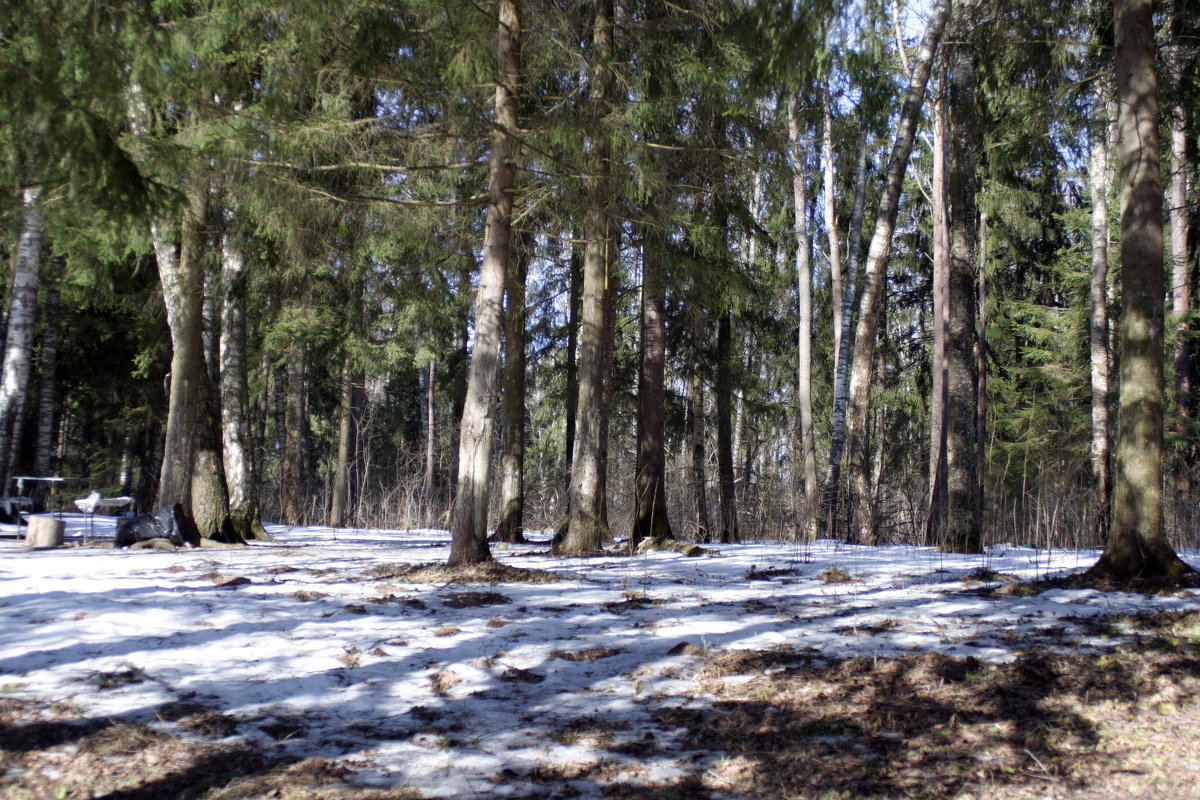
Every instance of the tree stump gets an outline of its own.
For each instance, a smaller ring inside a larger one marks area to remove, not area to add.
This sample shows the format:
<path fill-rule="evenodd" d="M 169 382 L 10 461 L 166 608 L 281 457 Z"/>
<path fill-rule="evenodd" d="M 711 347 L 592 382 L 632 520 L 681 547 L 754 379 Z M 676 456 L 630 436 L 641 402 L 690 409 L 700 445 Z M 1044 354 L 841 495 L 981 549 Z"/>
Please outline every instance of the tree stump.
<path fill-rule="evenodd" d="M 40 548 L 60 547 L 64 544 L 65 532 L 65 520 L 43 515 L 31 515 L 29 519 L 26 537 L 26 544 L 31 547 Z"/>

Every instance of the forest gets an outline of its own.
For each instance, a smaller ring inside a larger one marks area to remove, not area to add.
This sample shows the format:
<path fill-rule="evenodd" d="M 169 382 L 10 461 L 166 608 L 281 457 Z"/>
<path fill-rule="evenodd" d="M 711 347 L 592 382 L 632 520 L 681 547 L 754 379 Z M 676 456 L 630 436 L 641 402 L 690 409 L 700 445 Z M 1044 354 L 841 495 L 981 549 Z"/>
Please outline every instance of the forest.
<path fill-rule="evenodd" d="M 308 0 L 4 0 L 0 24 L 0 259 L 6 265 L 0 393 L 0 480 L 11 495 L 16 475 L 66 476 L 65 496 L 131 494 L 141 512 L 179 502 L 205 537 L 229 542 L 266 536 L 263 519 L 291 525 L 451 529 L 451 565 L 489 560 L 489 541 L 521 542 L 525 530 L 556 530 L 555 552 L 583 556 L 612 543 L 839 539 L 859 544 L 918 543 L 967 554 L 991 543 L 1106 548 L 1097 568 L 1121 577 L 1188 572 L 1174 550 L 1197 545 L 1199 348 L 1196 339 L 1200 10 L 1192 0 L 856 1 L 744 0 L 372 0 L 333 4 Z"/>

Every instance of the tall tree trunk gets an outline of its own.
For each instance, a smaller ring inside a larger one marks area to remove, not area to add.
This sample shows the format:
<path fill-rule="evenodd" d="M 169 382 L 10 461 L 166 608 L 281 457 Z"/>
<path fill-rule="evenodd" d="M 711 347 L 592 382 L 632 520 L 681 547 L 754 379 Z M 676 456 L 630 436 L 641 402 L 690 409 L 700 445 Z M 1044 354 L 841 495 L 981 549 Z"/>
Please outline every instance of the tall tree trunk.
<path fill-rule="evenodd" d="M 452 515 L 452 541 L 449 566 L 463 566 L 491 561 L 487 540 L 488 511 L 492 458 L 492 435 L 503 322 L 503 300 L 505 277 L 511 256 L 512 215 L 516 173 L 519 86 L 521 79 L 521 19 L 517 0 L 498 0 L 497 56 L 502 81 L 496 85 L 495 101 L 497 129 L 493 136 L 488 207 L 484 236 L 483 259 L 475 301 L 475 340 L 460 431 L 458 481 Z"/>
<path fill-rule="evenodd" d="M 932 327 L 929 471 L 929 489 L 925 536 L 926 543 L 932 545 L 941 543 L 945 529 L 947 489 L 946 460 L 947 359 L 949 280 L 950 275 L 946 197 L 945 105 L 940 95 L 934 105 L 933 135 L 932 200 Z"/>
<path fill-rule="evenodd" d="M 50 260 L 50 268 L 46 277 L 46 298 L 43 310 L 44 325 L 39 370 L 39 398 L 37 436 L 34 461 L 34 474 L 41 476 L 51 475 L 54 450 L 54 435 L 57 400 L 57 370 L 60 312 L 60 282 L 64 273 L 65 260 L 61 255 L 55 255 Z"/>
<path fill-rule="evenodd" d="M 1165 534 L 1163 508 L 1164 300 L 1162 191 L 1160 179 L 1159 122 L 1152 0 L 1114 0 L 1116 90 L 1119 106 L 1120 153 L 1121 249 L 1124 305 L 1121 321 L 1121 349 L 1116 450 L 1116 475 L 1112 507 L 1112 524 L 1103 554 L 1091 572 L 1121 578 L 1185 574 L 1192 569 L 1177 557 Z"/>
<path fill-rule="evenodd" d="M 1171 174 L 1168 191 L 1172 269 L 1172 308 L 1176 329 L 1176 340 L 1174 349 L 1176 434 L 1181 444 L 1174 466 L 1173 482 L 1175 507 L 1181 511 L 1189 501 L 1193 483 L 1192 470 L 1196 462 L 1196 446 L 1193 438 L 1192 421 L 1195 415 L 1191 381 L 1192 354 L 1189 316 L 1191 312 L 1188 275 L 1189 254 L 1188 250 L 1189 228 L 1188 218 L 1189 172 L 1185 110 L 1181 103 L 1172 107 L 1170 157 Z M 1183 81 L 1182 67 L 1178 58 L 1173 66 L 1176 83 Z"/>
<path fill-rule="evenodd" d="M 688 445 L 691 469 L 691 489 L 695 514 L 694 522 L 697 541 L 711 541 L 711 525 L 707 503 L 705 414 L 703 387 L 698 366 L 693 366 L 691 379 L 689 384 L 687 413 Z"/>
<path fill-rule="evenodd" d="M 608 520 L 608 500 L 609 450 L 611 427 L 610 423 L 613 391 L 612 380 L 615 362 L 617 305 L 621 287 L 618 265 L 618 255 L 620 251 L 619 227 L 610 216 L 606 252 L 610 254 L 607 258 L 609 265 L 608 283 L 605 291 L 600 374 L 605 376 L 601 384 L 599 404 L 600 411 L 599 440 L 598 489 L 601 526 L 604 544 L 611 544 L 614 540 Z"/>
<path fill-rule="evenodd" d="M 1111 460 L 1111 428 L 1109 418 L 1110 373 L 1109 322 L 1107 292 L 1109 264 L 1108 256 L 1110 239 L 1108 195 L 1111 176 L 1108 160 L 1108 153 L 1116 126 L 1109 110 L 1108 133 L 1092 137 L 1089 164 L 1089 182 L 1091 201 L 1091 259 L 1089 325 L 1091 399 L 1091 466 L 1098 496 L 1096 512 L 1096 532 L 1100 543 L 1106 539 L 1109 524 L 1112 487 Z"/>
<path fill-rule="evenodd" d="M 354 438 L 353 425 L 353 393 L 354 388 L 352 360 L 348 353 L 343 356 L 342 368 L 339 381 L 338 434 L 337 450 L 333 476 L 329 521 L 330 527 L 341 527 L 347 525 L 349 500 L 351 450 Z"/>
<path fill-rule="evenodd" d="M 804 156 L 801 150 L 801 131 L 796 112 L 796 99 L 793 93 L 788 100 L 788 131 L 792 172 L 794 234 L 796 242 L 796 275 L 798 299 L 798 387 L 800 458 L 803 470 L 805 519 L 814 512 L 817 493 L 816 464 L 812 408 L 812 273 L 807 211 L 807 198 Z M 826 224 L 830 232 L 831 264 L 835 262 L 834 252 L 837 248 L 836 222 L 827 199 Z M 825 170 L 827 198 L 831 198 L 833 190 L 832 142 L 827 146 Z M 837 283 L 832 291 L 836 307 L 841 283 L 840 254 L 836 268 Z M 831 115 L 827 88 L 825 136 L 831 138 Z M 840 321 L 835 315 L 835 332 Z"/>
<path fill-rule="evenodd" d="M 976 465 L 978 496 L 977 503 L 981 519 L 984 507 L 984 484 L 986 473 L 986 449 L 984 445 L 986 438 L 988 405 L 987 386 L 987 355 L 988 351 L 987 332 L 987 274 L 988 252 L 988 215 L 981 213 L 979 219 L 979 239 L 977 345 L 976 351 L 977 363 L 976 420 Z"/>
<path fill-rule="evenodd" d="M 242 533 L 234 528 L 229 512 L 230 506 L 223 460 L 220 413 L 217 408 L 216 387 L 211 383 L 207 370 L 202 370 L 197 391 L 197 416 L 193 439 L 190 493 L 192 518 L 201 537 L 228 543 L 241 543 L 245 538 Z"/>
<path fill-rule="evenodd" d="M 976 322 L 978 313 L 977 280 L 977 127 L 975 120 L 975 62 L 970 42 L 957 41 L 948 48 L 949 130 L 947 180 L 950 261 L 949 329 L 946 384 L 947 398 L 946 451 L 947 455 L 947 523 L 940 549 L 950 552 L 974 553 L 981 551 L 982 514 L 976 452 L 977 442 L 978 367 Z M 956 29 L 962 34 L 955 39 L 967 39 L 968 26 L 975 24 L 974 2 L 959 3 Z"/>
<path fill-rule="evenodd" d="M 423 504 L 426 510 L 426 514 L 432 515 L 434 499 L 435 483 L 436 400 L 436 362 L 435 358 L 430 358 L 426 381 L 425 414 L 426 418 L 425 431 L 425 459 L 423 483 Z"/>
<path fill-rule="evenodd" d="M 261 522 L 258 499 L 258 488 L 252 431 L 246 346 L 246 268 L 244 251 L 230 229 L 231 215 L 227 211 L 221 246 L 221 286 L 218 387 L 220 400 L 222 458 L 229 498 L 229 515 L 234 529 L 245 539 L 271 540 Z"/>
<path fill-rule="evenodd" d="M 661 233 L 648 227 L 643 251 L 643 267 L 641 336 L 641 360 L 639 382 L 637 434 L 638 445 L 635 475 L 635 515 L 629 546 L 634 549 L 641 539 L 664 540 L 672 538 L 667 501 L 665 443 L 665 375 L 666 353 L 665 300 L 666 243 Z"/>
<path fill-rule="evenodd" d="M 872 373 L 881 301 L 886 281 L 886 272 L 904 179 L 913 143 L 916 126 L 933 60 L 948 16 L 947 1 L 939 0 L 932 10 L 923 42 L 915 62 L 888 165 L 875 228 L 864 269 L 864 284 L 855 336 L 853 362 L 849 388 L 849 465 L 851 488 L 850 507 L 860 520 L 854 521 L 848 535 L 866 543 L 875 539 L 874 514 L 870 513 L 871 495 L 867 428 L 869 419 Z"/>
<path fill-rule="evenodd" d="M 37 301 L 43 233 L 43 214 L 40 201 L 41 187 L 33 187 L 23 192 L 24 216 L 15 260 L 0 390 L 0 489 L 7 493 L 14 466 L 15 454 L 19 451 L 23 417 L 29 387 L 37 308 Z"/>
<path fill-rule="evenodd" d="M 307 482 L 304 466 L 304 420 L 306 385 L 306 347 L 297 341 L 291 344 L 288 358 L 284 405 L 282 462 L 281 469 L 281 522 L 288 525 L 302 525 L 304 513 L 305 486 Z"/>
<path fill-rule="evenodd" d="M 833 313 L 833 338 L 834 356 L 833 373 L 837 374 L 842 353 L 843 332 L 848 326 L 843 324 L 845 288 L 843 284 L 843 272 L 840 241 L 836 210 L 836 163 L 833 145 L 833 102 L 827 79 L 822 86 L 823 117 L 822 122 L 822 150 L 824 193 L 823 212 L 829 250 L 831 301 Z M 813 474 L 814 486 L 811 493 L 805 488 L 812 512 L 812 499 L 816 496 L 814 459 Z M 789 123 L 794 114 L 792 110 L 795 98 L 789 98 Z M 795 169 L 793 169 L 793 181 L 795 181 Z M 792 146 L 797 148 L 798 140 Z"/>
<path fill-rule="evenodd" d="M 717 435 L 717 450 L 721 527 L 719 540 L 725 544 L 740 541 L 736 503 L 736 488 L 734 472 L 734 455 L 732 449 L 732 393 L 733 388 L 732 363 L 732 313 L 727 309 L 720 317 L 718 327 L 716 393 Z"/>
<path fill-rule="evenodd" d="M 164 449 L 159 485 L 159 504 L 164 505 L 180 504 L 190 515 L 193 457 L 202 387 L 206 374 L 203 341 L 203 266 L 201 257 L 204 246 L 209 189 L 207 180 L 193 176 L 187 187 L 187 200 L 181 223 L 181 241 L 178 255 L 158 221 L 151 222 L 151 231 L 172 341 L 171 375 Z"/>
<path fill-rule="evenodd" d="M 850 233 L 844 294 L 841 300 L 842 333 L 834 381 L 834 405 L 831 422 L 831 438 L 829 462 L 819 510 L 813 519 L 809 538 L 837 535 L 842 463 L 847 431 L 847 411 L 849 392 L 849 349 L 851 338 L 849 333 L 856 290 L 856 277 L 865 212 L 865 196 L 868 161 L 868 139 L 864 130 L 857 152 L 854 190 L 850 223 Z"/>
<path fill-rule="evenodd" d="M 567 488 L 569 496 L 575 439 L 578 402 L 578 376 L 577 351 L 579 339 L 583 275 L 582 264 L 578 248 L 572 245 L 569 261 L 569 281 L 566 361 L 564 370 L 566 386 L 565 411 L 565 470 Z"/>
<path fill-rule="evenodd" d="M 589 171 L 580 340 L 579 345 L 579 381 L 574 448 L 571 473 L 569 529 L 557 549 L 564 554 L 578 555 L 597 551 L 611 536 L 604 513 L 604 465 L 601 428 L 606 410 L 603 404 L 604 385 L 610 379 L 603 369 L 606 333 L 606 308 L 612 272 L 610 262 L 612 188 L 610 174 L 611 143 L 609 133 L 600 127 L 593 135 Z M 613 0 L 596 0 L 593 30 L 593 69 L 591 99 L 593 119 L 601 126 L 608 112 L 612 96 L 613 24 Z"/>
<path fill-rule="evenodd" d="M 532 236 L 526 236 L 511 262 L 512 268 L 507 277 L 507 298 L 505 322 L 503 421 L 501 450 L 500 515 L 495 537 L 498 542 L 524 543 L 524 488 L 526 369 L 526 283 Z"/>

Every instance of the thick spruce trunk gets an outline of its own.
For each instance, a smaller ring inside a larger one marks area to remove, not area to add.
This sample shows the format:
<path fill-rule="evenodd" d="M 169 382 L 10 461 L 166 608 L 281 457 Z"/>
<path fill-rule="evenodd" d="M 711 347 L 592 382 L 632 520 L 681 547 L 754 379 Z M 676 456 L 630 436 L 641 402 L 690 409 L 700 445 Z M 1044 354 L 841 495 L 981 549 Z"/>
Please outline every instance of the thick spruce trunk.
<path fill-rule="evenodd" d="M 503 299 L 505 279 L 511 257 L 513 198 L 516 179 L 518 89 L 521 78 L 521 20 L 517 0 L 498 0 L 497 56 L 502 80 L 496 87 L 495 100 L 497 129 L 493 137 L 482 265 L 475 300 L 475 339 L 460 430 L 458 479 L 452 515 L 452 540 L 449 566 L 466 566 L 492 560 L 487 541 L 488 510 L 492 460 L 492 434 L 498 382 L 500 348 L 503 329 Z"/>
<path fill-rule="evenodd" d="M 850 488 L 850 506 L 855 516 L 851 523 L 850 538 L 865 542 L 875 541 L 876 536 L 869 466 L 869 442 L 868 429 L 872 372 L 881 305 L 886 281 L 886 272 L 904 179 L 913 144 L 916 126 L 933 60 L 948 16 L 947 0 L 940 0 L 933 7 L 905 98 L 888 164 L 875 227 L 864 268 L 864 283 L 855 335 L 853 361 L 849 387 L 849 418 L 848 423 Z"/>
<path fill-rule="evenodd" d="M 1121 319 L 1121 349 L 1116 450 L 1116 473 L 1112 509 L 1112 522 L 1102 556 L 1090 572 L 1119 579 L 1182 575 L 1193 570 L 1174 553 L 1164 530 L 1163 487 L 1164 327 L 1163 207 L 1160 172 L 1158 91 L 1155 67 L 1155 38 L 1152 0 L 1114 0 L 1116 90 L 1119 107 L 1120 155 L 1121 251 L 1124 306 Z"/>
<path fill-rule="evenodd" d="M 804 155 L 802 151 L 801 130 L 796 111 L 796 97 L 791 95 L 788 102 L 788 133 L 792 174 L 794 235 L 796 246 L 795 264 L 798 301 L 798 334 L 797 338 L 798 372 L 797 398 L 799 407 L 799 437 L 804 493 L 804 506 L 802 516 L 806 520 L 814 513 L 817 495 L 816 463 L 812 405 L 812 272 L 807 210 L 808 206 Z M 833 257 L 837 246 L 836 221 L 827 202 L 826 209 L 826 223 L 830 232 L 831 262 L 831 270 L 836 277 L 832 297 L 840 297 L 841 279 L 840 256 Z M 826 153 L 825 173 L 827 198 L 833 198 L 832 144 L 830 140 Z M 832 125 L 828 94 L 826 89 L 825 136 L 831 138 Z M 840 321 L 835 315 L 834 325 L 837 332 Z"/>
<path fill-rule="evenodd" d="M 14 456 L 19 450 L 24 412 L 28 395 L 37 310 L 37 300 L 43 236 L 43 214 L 41 206 L 41 187 L 34 187 L 23 191 L 24 213 L 14 266 L 0 389 L 0 490 L 7 494 L 14 465 Z"/>
<path fill-rule="evenodd" d="M 580 335 L 578 348 L 579 382 L 571 476 L 569 523 L 564 537 L 556 549 L 563 554 L 582 555 L 598 551 L 612 537 L 607 525 L 604 501 L 604 458 L 602 432 L 606 410 L 604 403 L 605 386 L 610 376 L 604 371 L 607 326 L 606 313 L 611 275 L 610 260 L 612 197 L 610 170 L 611 141 L 608 132 L 600 128 L 593 135 L 589 169 Z M 612 97 L 613 17 L 613 0 L 597 0 L 593 28 L 593 68 L 591 102 L 593 119 L 599 124 L 607 115 Z"/>
<path fill-rule="evenodd" d="M 947 489 L 946 529 L 940 544 L 943 551 L 973 553 L 982 551 L 982 511 L 977 458 L 978 363 L 976 352 L 979 344 L 976 326 L 978 310 L 978 263 L 976 249 L 978 231 L 977 188 L 978 141 L 975 108 L 975 62 L 971 44 L 957 41 L 948 49 L 949 129 L 947 177 L 950 261 L 946 389 L 947 395 L 946 441 Z M 959 4 L 958 39 L 967 38 L 968 25 L 975 24 L 973 2 Z"/>
<path fill-rule="evenodd" d="M 524 543 L 524 475 L 526 376 L 526 282 L 532 237 L 526 237 L 511 260 L 512 268 L 508 274 L 506 290 L 504 389 L 502 412 L 501 470 L 500 487 L 500 516 L 495 536 L 497 542 Z"/>
<path fill-rule="evenodd" d="M 656 231 L 648 231 L 643 251 L 643 271 L 641 335 L 641 360 L 639 382 L 637 434 L 638 445 L 635 475 L 635 511 L 630 547 L 635 548 L 641 539 L 667 540 L 672 538 L 667 506 L 665 440 L 665 375 L 666 353 L 665 298 L 665 263 L 666 251 L 664 237 Z"/>
<path fill-rule="evenodd" d="M 221 424 L 221 455 L 228 492 L 229 514 L 234 529 L 245 539 L 270 540 L 260 518 L 248 380 L 248 362 L 246 350 L 246 268 L 244 250 L 229 229 L 230 220 L 227 212 L 221 244 L 219 366 L 218 383 Z"/>

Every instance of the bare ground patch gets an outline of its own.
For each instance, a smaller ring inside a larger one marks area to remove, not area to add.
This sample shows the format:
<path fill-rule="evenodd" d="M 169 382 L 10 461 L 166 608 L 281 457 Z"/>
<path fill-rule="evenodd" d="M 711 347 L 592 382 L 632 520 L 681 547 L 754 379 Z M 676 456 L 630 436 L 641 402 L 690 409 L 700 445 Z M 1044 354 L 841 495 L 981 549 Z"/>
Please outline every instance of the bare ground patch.
<path fill-rule="evenodd" d="M 482 584 L 515 583 L 548 584 L 565 580 L 562 576 L 550 571 L 518 568 L 493 561 L 478 565 L 451 568 L 442 563 L 426 564 L 383 564 L 370 568 L 366 573 L 371 579 L 399 581 L 409 583 L 475 583 Z"/>
<path fill-rule="evenodd" d="M 422 794 L 407 788 L 377 789 L 360 787 L 347 780 L 348 769 L 321 758 L 298 759 L 273 755 L 252 746 L 187 740 L 147 725 L 58 714 L 42 704 L 0 697 L 0 795 L 8 800 L 74 800 L 78 798 L 106 798 L 112 800 L 268 800 L 419 800 Z M 211 713 L 195 703 L 160 707 L 159 716 L 203 728 Z"/>

